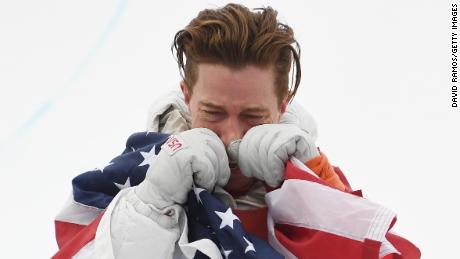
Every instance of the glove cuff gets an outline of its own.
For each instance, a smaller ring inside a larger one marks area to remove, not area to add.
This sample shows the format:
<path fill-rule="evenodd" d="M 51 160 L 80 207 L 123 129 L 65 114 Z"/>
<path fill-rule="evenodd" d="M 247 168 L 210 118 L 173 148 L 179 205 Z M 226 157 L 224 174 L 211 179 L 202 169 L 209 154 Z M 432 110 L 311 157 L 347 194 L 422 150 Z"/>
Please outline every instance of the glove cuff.
<path fill-rule="evenodd" d="M 169 201 L 169 202 L 165 200 L 159 192 L 147 181 L 143 181 L 138 185 L 133 187 L 135 193 L 139 199 L 141 201 L 146 204 L 150 204 L 154 206 L 158 209 L 161 210 L 169 206 L 173 205 L 173 202 Z"/>
<path fill-rule="evenodd" d="M 154 204 L 144 202 L 137 192 L 139 190 L 133 186 L 133 190 L 126 195 L 126 199 L 129 203 L 133 205 L 134 209 L 139 213 L 151 219 L 156 222 L 160 225 L 165 228 L 171 228 L 175 227 L 178 223 L 180 214 L 184 209 L 179 205 L 173 205 L 167 206 L 161 209 L 157 208 Z"/>

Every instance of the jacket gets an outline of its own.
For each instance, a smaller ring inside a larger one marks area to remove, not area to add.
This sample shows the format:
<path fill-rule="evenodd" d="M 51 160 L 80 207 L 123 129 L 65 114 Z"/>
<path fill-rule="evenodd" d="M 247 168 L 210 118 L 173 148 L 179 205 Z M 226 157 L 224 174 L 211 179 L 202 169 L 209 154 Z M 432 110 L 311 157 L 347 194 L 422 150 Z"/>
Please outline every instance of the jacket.
<path fill-rule="evenodd" d="M 134 134 L 128 140 L 125 150 L 105 167 L 79 175 L 72 180 L 73 192 L 66 206 L 56 217 L 56 236 L 60 250 L 53 258 L 198 258 L 205 255 L 211 258 L 221 258 L 229 255 L 208 239 L 195 239 L 190 236 L 195 223 L 190 217 L 191 212 L 182 206 L 176 205 L 169 209 L 175 212 L 166 217 L 166 213 L 140 201 L 131 187 L 140 183 L 145 176 L 145 166 L 135 166 L 134 157 L 145 160 L 148 153 L 155 153 L 169 135 L 189 129 L 190 119 L 186 106 L 179 92 L 174 91 L 154 103 L 148 114 L 147 132 Z M 233 211 L 253 242 L 260 239 L 271 245 L 266 250 L 273 253 L 270 257 L 280 256 L 288 258 L 420 258 L 420 251 L 408 241 L 390 232 L 396 220 L 395 213 L 379 205 L 352 194 L 351 187 L 340 169 L 331 165 L 322 151 L 320 156 L 304 164 L 294 160 L 288 163 L 285 182 L 278 190 L 271 190 L 259 181 L 246 195 L 235 198 L 219 187 L 212 195 Z M 311 134 L 316 140 L 317 132 L 316 124 L 311 116 L 296 103 L 289 106 L 280 123 L 295 123 Z M 257 252 L 263 249 L 256 243 Z M 323 209 L 332 200 L 337 201 Z M 287 213 L 291 211 L 301 211 L 301 213 Z M 356 220 L 356 215 L 360 216 L 361 220 Z M 292 192 L 302 194 L 293 196 Z"/>

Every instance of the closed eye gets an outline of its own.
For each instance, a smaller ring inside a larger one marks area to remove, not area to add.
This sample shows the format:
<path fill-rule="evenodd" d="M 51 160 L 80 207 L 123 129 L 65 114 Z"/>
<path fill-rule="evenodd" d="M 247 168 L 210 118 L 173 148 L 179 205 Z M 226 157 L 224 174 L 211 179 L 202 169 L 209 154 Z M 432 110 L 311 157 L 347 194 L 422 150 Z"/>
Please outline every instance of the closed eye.
<path fill-rule="evenodd" d="M 204 118 L 210 121 L 216 121 L 224 117 L 225 115 L 225 113 L 221 111 L 212 110 L 208 110 L 204 109 L 202 110 Z"/>
<path fill-rule="evenodd" d="M 251 119 L 261 119 L 264 117 L 261 115 L 253 115 L 250 114 L 246 115 L 242 115 L 246 118 Z"/>
<path fill-rule="evenodd" d="M 221 115 L 224 113 L 219 111 L 214 111 L 204 110 L 205 113 L 211 115 Z"/>
<path fill-rule="evenodd" d="M 265 116 L 264 115 L 254 114 L 244 114 L 243 113 L 242 118 L 250 124 L 255 126 L 256 125 L 263 124 L 265 120 Z"/>

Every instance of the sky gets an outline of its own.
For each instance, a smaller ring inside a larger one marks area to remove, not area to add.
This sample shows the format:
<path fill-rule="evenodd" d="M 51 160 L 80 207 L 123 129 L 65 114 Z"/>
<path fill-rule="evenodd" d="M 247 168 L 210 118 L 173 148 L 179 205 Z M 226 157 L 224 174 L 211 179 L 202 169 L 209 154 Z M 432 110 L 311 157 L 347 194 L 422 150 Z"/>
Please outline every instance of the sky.
<path fill-rule="evenodd" d="M 54 218 L 70 195 L 72 177 L 108 162 L 122 151 L 127 137 L 132 133 L 145 130 L 147 111 L 154 100 L 163 93 L 179 87 L 179 73 L 170 49 L 173 36 L 203 9 L 224 6 L 226 1 L 146 1 L 110 0 L 90 1 L 22 0 L 12 1 L 0 0 L 0 175 L 2 179 L 0 225 L 0 258 L 44 258 L 52 256 L 57 250 L 54 234 Z M 460 226 L 459 162 L 460 158 L 460 108 L 451 107 L 452 83 L 451 40 L 451 6 L 459 1 L 417 0 L 281 1 L 236 1 L 252 8 L 270 5 L 278 11 L 280 19 L 291 26 L 301 47 L 302 82 L 296 99 L 315 117 L 319 130 L 317 144 L 333 164 L 343 169 L 354 189 L 363 189 L 364 196 L 395 211 L 399 218 L 393 229 L 419 246 L 424 258 L 449 258 L 458 253 L 456 239 Z"/>

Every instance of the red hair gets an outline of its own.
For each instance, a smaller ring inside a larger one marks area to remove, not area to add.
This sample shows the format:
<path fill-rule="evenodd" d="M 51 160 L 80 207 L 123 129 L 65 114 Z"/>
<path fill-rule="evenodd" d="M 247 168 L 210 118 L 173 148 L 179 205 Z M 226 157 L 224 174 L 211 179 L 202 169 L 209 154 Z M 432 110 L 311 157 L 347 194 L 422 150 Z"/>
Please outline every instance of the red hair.
<path fill-rule="evenodd" d="M 177 32 L 171 48 L 176 57 L 181 75 L 191 94 L 197 78 L 197 63 L 210 63 L 221 64 L 236 69 L 249 65 L 254 65 L 264 68 L 272 68 L 275 74 L 275 93 L 278 97 L 279 104 L 286 98 L 291 99 L 295 94 L 300 83 L 301 74 L 300 61 L 300 47 L 295 39 L 292 28 L 285 24 L 281 23 L 277 20 L 277 12 L 270 7 L 256 9 L 252 11 L 242 5 L 234 4 L 229 4 L 222 8 L 216 9 L 206 9 L 202 11 L 183 29 Z M 293 73 L 293 86 L 289 90 L 289 73 L 291 69 L 291 62 L 295 65 Z"/>

